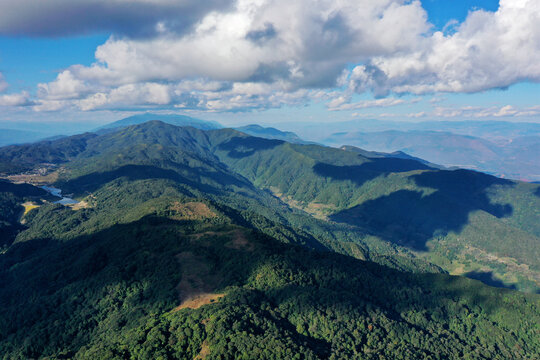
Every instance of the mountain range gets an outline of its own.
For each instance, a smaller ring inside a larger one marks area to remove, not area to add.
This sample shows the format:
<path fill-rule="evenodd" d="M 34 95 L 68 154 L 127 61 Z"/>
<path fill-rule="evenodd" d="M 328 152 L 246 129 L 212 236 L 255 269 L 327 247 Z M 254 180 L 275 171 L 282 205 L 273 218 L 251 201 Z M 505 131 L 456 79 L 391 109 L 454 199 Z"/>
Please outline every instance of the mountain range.
<path fill-rule="evenodd" d="M 179 126 L 189 126 L 205 130 L 218 129 L 222 127 L 219 123 L 211 121 L 203 120 L 184 115 L 166 114 L 161 114 L 145 113 L 127 117 L 122 119 L 102 126 L 96 129 L 97 132 L 108 130 L 134 125 L 141 124 L 150 121 L 161 121 L 168 124 Z"/>
<path fill-rule="evenodd" d="M 443 131 L 421 130 L 400 131 L 396 130 L 385 130 L 387 131 L 361 132 L 356 131 L 335 133 L 320 142 L 332 146 L 351 145 L 375 151 L 391 152 L 402 151 L 410 155 L 449 167 L 458 167 L 472 169 L 492 174 L 497 176 L 528 181 L 540 181 L 540 164 L 537 159 L 540 152 L 540 135 L 529 135 L 512 138 L 509 133 L 507 138 L 500 137 L 489 139 Z"/>
<path fill-rule="evenodd" d="M 296 133 L 288 131 L 282 131 L 278 129 L 271 127 L 265 127 L 255 124 L 234 128 L 239 131 L 256 137 L 260 137 L 268 139 L 274 139 L 286 141 L 291 143 L 306 144 L 311 143 L 300 138 Z"/>
<path fill-rule="evenodd" d="M 0 148 L 0 208 L 3 252 L 0 256 L 0 352 L 7 358 L 326 358 L 465 358 L 480 359 L 535 358 L 540 352 L 537 328 L 540 317 L 540 220 L 540 185 L 509 180 L 474 171 L 445 169 L 405 154 L 372 153 L 351 147 L 337 148 L 252 136 L 234 129 L 200 129 L 152 121 L 49 141 Z M 40 186 L 54 186 L 76 201 L 66 207 Z"/>
<path fill-rule="evenodd" d="M 8 129 L 0 129 L 0 146 L 4 146 L 8 145 L 24 143 L 29 143 L 44 139 L 50 136 L 50 134 L 42 132 Z"/>

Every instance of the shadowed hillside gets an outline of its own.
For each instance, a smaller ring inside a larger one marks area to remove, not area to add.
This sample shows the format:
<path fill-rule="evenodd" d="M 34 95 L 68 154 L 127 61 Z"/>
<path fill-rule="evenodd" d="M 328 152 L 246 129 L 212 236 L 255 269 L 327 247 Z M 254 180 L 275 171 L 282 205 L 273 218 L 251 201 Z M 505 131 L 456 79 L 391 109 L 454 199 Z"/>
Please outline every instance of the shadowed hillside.
<path fill-rule="evenodd" d="M 513 186 L 510 181 L 494 178 L 483 174 L 459 170 L 451 172 L 425 172 L 411 177 L 418 186 L 436 189 L 433 193 L 427 195 L 420 191 L 399 190 L 387 195 L 374 199 L 335 214 L 330 217 L 333 221 L 346 222 L 352 225 L 363 224 L 379 231 L 381 235 L 389 241 L 399 241 L 400 245 L 407 246 L 415 250 L 424 251 L 428 250 L 426 243 L 435 236 L 444 236 L 449 232 L 460 233 L 469 222 L 469 214 L 474 211 L 482 210 L 498 218 L 512 216 L 512 206 L 508 204 L 492 204 L 486 193 L 486 189 L 495 184 Z M 467 201 L 459 201 L 467 197 Z"/>
<path fill-rule="evenodd" d="M 538 299 L 518 293 L 492 289 L 474 281 L 441 275 L 412 275 L 331 253 L 319 253 L 280 243 L 269 237 L 234 225 L 219 224 L 222 220 L 208 222 L 176 220 L 150 216 L 128 224 L 115 226 L 65 242 L 38 239 L 16 244 L 0 261 L 2 321 L 0 348 L 8 356 L 29 358 L 45 356 L 79 358 L 137 357 L 150 358 L 164 357 L 190 359 L 203 352 L 209 355 L 236 358 L 243 356 L 288 358 L 291 351 L 309 358 L 325 358 L 336 356 L 378 358 L 381 354 L 386 357 L 424 357 L 435 354 L 440 358 L 461 358 L 466 354 L 475 358 L 493 358 L 524 357 L 537 353 L 540 345 L 533 330 L 538 318 Z M 189 307 L 193 300 L 202 295 L 221 294 L 216 300 Z M 191 286 L 181 285 L 189 279 Z"/>

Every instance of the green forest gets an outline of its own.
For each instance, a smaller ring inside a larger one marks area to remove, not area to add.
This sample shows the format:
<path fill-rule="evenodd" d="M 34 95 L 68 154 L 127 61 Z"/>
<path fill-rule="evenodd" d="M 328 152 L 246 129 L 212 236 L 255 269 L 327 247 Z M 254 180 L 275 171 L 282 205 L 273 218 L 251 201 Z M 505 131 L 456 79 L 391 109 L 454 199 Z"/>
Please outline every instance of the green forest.
<path fill-rule="evenodd" d="M 0 225 L 2 252 L 0 256 L 0 358 L 5 359 L 440 359 L 536 359 L 540 357 L 540 295 L 535 294 L 538 288 L 539 186 L 504 180 L 474 172 L 435 169 L 413 159 L 374 159 L 343 150 L 252 137 L 230 129 L 204 131 L 151 122 L 99 134 L 87 134 L 29 145 L 0 148 L 3 177 L 34 175 L 34 169 L 44 163 L 55 163 L 55 186 L 79 202 L 66 207 L 38 186 L 0 181 Z M 459 264 L 472 279 L 448 274 Z M 23 203 L 35 204 L 25 210 Z"/>

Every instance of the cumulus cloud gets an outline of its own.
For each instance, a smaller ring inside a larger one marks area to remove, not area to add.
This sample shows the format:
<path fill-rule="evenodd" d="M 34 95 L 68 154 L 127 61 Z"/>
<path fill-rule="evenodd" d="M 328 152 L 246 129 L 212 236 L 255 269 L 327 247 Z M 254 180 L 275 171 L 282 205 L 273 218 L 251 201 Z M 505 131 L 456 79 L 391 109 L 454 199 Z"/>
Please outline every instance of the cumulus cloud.
<path fill-rule="evenodd" d="M 146 37 L 169 31 L 180 33 L 187 31 L 203 16 L 212 11 L 228 9 L 233 0 L 185 0 L 181 1 L 171 0 L 51 0 L 44 1 L 26 0 L 3 0 L 0 5 L 0 35 L 9 36 L 17 35 L 34 36 L 61 36 L 83 34 L 93 32 L 113 32 L 118 34 L 136 37 L 142 36 Z"/>
<path fill-rule="evenodd" d="M 367 100 L 351 103 L 345 103 L 343 98 L 339 97 L 331 101 L 327 104 L 329 110 L 333 111 L 340 110 L 351 110 L 371 108 L 378 107 L 390 107 L 410 103 L 403 99 L 390 98 L 386 98 L 371 100 Z"/>
<path fill-rule="evenodd" d="M 92 95 L 77 102 L 80 109 L 84 111 L 112 107 L 141 105 L 165 105 L 170 103 L 171 99 L 169 86 L 155 83 L 147 83 L 143 84 L 134 84 L 124 85 L 106 92 L 99 92 Z"/>
<path fill-rule="evenodd" d="M 182 99 L 195 97 L 213 108 L 228 107 L 232 104 L 253 104 L 259 101 L 248 100 L 245 94 L 231 102 L 233 92 L 243 86 L 269 88 L 276 91 L 267 100 L 279 98 L 288 103 L 307 89 L 334 87 L 347 63 L 363 61 L 377 55 L 390 55 L 397 52 L 406 51 L 429 29 L 425 13 L 419 1 L 395 0 L 383 0 L 376 2 L 369 0 L 335 2 L 330 0 L 301 0 L 292 2 L 288 0 L 238 0 L 232 9 L 205 14 L 189 34 L 167 31 L 151 40 L 113 36 L 96 50 L 96 62 L 90 66 L 75 65 L 65 70 L 52 83 L 39 85 L 39 96 L 42 101 L 57 101 L 61 99 L 87 99 L 90 104 L 112 103 L 107 93 L 124 86 L 145 83 L 165 83 L 175 85 L 187 81 L 211 84 L 221 83 L 222 93 L 229 105 L 213 99 L 209 92 L 199 92 L 195 95 L 188 90 L 175 97 Z M 283 102 L 276 100 L 267 106 Z M 94 107 L 83 105 L 86 110 Z"/>
<path fill-rule="evenodd" d="M 30 100 L 30 96 L 27 91 L 22 91 L 24 92 L 14 94 L 10 94 L 0 95 L 0 106 L 27 106 L 32 104 L 32 101 Z"/>
<path fill-rule="evenodd" d="M 385 96 L 391 92 L 398 93 L 413 93 L 418 94 L 440 92 L 476 92 L 494 88 L 504 88 L 521 81 L 540 82 L 540 2 L 536 0 L 501 0 L 499 10 L 493 13 L 480 10 L 471 12 L 463 23 L 456 27 L 455 32 L 449 35 L 439 32 L 418 42 L 415 51 L 395 55 L 374 57 L 366 64 L 355 67 L 350 73 L 349 86 L 359 91 L 371 90 L 376 95 Z"/>
<path fill-rule="evenodd" d="M 131 106 L 160 105 L 188 109 L 206 109 L 212 111 L 232 111 L 244 109 L 277 107 L 287 104 L 298 104 L 312 100 L 326 102 L 330 110 L 348 110 L 401 105 L 405 100 L 388 96 L 392 94 L 456 92 L 473 92 L 506 87 L 521 81 L 540 81 L 540 3 L 536 0 L 501 0 L 498 12 L 472 11 L 462 24 L 452 24 L 452 33 L 434 32 L 419 0 L 249 0 L 200 2 L 164 0 L 137 0 L 137 8 L 152 7 L 140 27 L 151 26 L 152 37 L 140 38 L 134 30 L 113 28 L 115 32 L 133 34 L 129 37 L 113 35 L 95 51 L 96 62 L 88 66 L 75 65 L 63 70 L 53 82 L 38 85 L 38 104 L 36 110 L 72 106 L 85 110 Z M 125 1 L 84 0 L 79 3 L 116 7 L 127 6 Z M 352 103 L 353 94 L 370 92 L 377 98 L 370 102 Z M 174 11 L 183 13 L 177 20 L 191 25 L 187 28 L 171 24 Z M 30 0 L 17 0 L 22 4 L 29 4 Z M 52 0 L 57 5 L 68 0 Z M 181 7 L 186 11 L 175 10 L 170 7 Z M 512 109 L 506 109 L 501 114 L 508 114 Z M 168 14 L 159 13 L 168 8 Z"/>
<path fill-rule="evenodd" d="M 536 116 L 540 115 L 540 106 L 518 108 L 511 105 L 507 105 L 503 106 L 482 107 L 476 106 L 468 106 L 455 108 L 451 107 L 436 107 L 432 113 L 433 116 L 444 118 L 453 118 L 457 117 L 462 118 L 480 118 L 515 117 Z"/>
<path fill-rule="evenodd" d="M 113 37 L 96 50 L 96 64 L 89 67 L 74 67 L 69 70 L 76 76 L 82 79 L 116 85 L 141 81 L 167 81 L 198 77 L 229 81 L 249 81 L 270 82 L 283 79 L 298 87 L 323 86 L 332 86 L 348 62 L 366 60 L 372 56 L 389 54 L 408 49 L 428 27 L 425 13 L 418 1 L 386 0 L 375 2 L 370 0 L 337 2 L 326 0 L 301 0 L 292 2 L 288 0 L 255 1 L 239 0 L 234 10 L 226 12 L 214 12 L 204 17 L 189 36 L 169 34 L 151 40 L 126 39 Z"/>
<path fill-rule="evenodd" d="M 30 95 L 27 91 L 23 91 L 18 93 L 0 95 L 0 107 L 7 107 L 26 106 L 31 105 L 32 101 L 30 99 Z M 8 83 L 5 80 L 2 73 L 0 73 L 0 93 L 5 91 L 8 87 Z"/>
<path fill-rule="evenodd" d="M 44 83 L 38 84 L 38 94 L 40 98 L 49 100 L 70 99 L 80 97 L 91 89 L 82 80 L 75 77 L 71 71 L 67 70 L 60 73 L 55 80 L 49 83 Z"/>

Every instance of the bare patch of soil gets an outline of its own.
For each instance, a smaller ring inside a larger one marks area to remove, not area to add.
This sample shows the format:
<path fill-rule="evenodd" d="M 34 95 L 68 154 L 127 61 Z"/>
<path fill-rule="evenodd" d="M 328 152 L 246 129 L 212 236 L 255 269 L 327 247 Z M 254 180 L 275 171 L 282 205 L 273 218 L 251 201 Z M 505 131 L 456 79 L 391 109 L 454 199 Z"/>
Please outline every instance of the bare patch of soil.
<path fill-rule="evenodd" d="M 44 185 L 48 185 L 57 181 L 59 177 L 60 170 L 52 172 L 48 172 L 42 169 L 38 169 L 35 173 L 27 173 L 7 176 L 6 178 L 10 181 L 14 183 L 26 183 L 38 186 Z"/>
<path fill-rule="evenodd" d="M 40 207 L 40 205 L 35 204 L 32 202 L 26 202 L 21 205 L 24 207 L 24 211 L 23 216 L 25 215 L 32 210 L 36 208 Z"/>
<path fill-rule="evenodd" d="M 222 293 L 204 293 L 185 299 L 180 305 L 176 307 L 173 311 L 174 312 L 187 308 L 192 309 L 197 309 L 202 306 L 216 302 L 220 299 L 226 295 Z"/>
<path fill-rule="evenodd" d="M 209 218 L 213 218 L 217 216 L 207 205 L 201 202 L 189 202 L 185 203 L 175 202 L 169 206 L 169 210 L 171 210 L 175 213 L 170 217 L 177 220 L 199 220 Z"/>
<path fill-rule="evenodd" d="M 199 353 L 194 359 L 195 360 L 201 360 L 206 358 L 210 353 L 210 351 L 209 346 L 206 340 L 204 340 L 201 346 L 201 349 Z"/>
<path fill-rule="evenodd" d="M 91 207 L 90 206 L 87 201 L 81 201 L 76 204 L 72 205 L 67 205 L 73 210 L 79 210 L 87 208 Z"/>
<path fill-rule="evenodd" d="M 304 211 L 309 214 L 319 219 L 324 220 L 328 220 L 328 214 L 333 213 L 336 209 L 335 205 L 329 204 L 325 204 L 313 202 L 305 205 L 289 196 L 286 195 L 280 192 L 278 188 L 274 187 L 270 187 L 269 190 L 277 197 L 292 208 Z"/>

